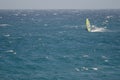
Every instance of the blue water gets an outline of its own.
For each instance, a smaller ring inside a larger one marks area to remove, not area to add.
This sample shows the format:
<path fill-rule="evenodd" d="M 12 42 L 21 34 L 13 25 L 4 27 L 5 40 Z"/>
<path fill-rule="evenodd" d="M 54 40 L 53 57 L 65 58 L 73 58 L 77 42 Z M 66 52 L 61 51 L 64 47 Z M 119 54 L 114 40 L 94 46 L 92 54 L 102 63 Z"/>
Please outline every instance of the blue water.
<path fill-rule="evenodd" d="M 120 14 L 120 10 L 0 10 L 0 80 L 120 80 Z M 87 17 L 91 21 L 91 25 L 93 25 L 99 30 L 92 32 L 87 32 L 85 28 L 85 20 Z"/>

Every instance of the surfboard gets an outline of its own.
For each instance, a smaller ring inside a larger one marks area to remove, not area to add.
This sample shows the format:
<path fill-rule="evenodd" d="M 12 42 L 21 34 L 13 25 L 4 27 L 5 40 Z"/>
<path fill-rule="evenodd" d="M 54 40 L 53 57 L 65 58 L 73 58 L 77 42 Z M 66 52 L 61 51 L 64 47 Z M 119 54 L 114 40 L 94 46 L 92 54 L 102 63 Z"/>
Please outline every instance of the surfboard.
<path fill-rule="evenodd" d="M 89 33 L 91 31 L 91 27 L 90 22 L 88 18 L 86 18 L 86 28 Z"/>

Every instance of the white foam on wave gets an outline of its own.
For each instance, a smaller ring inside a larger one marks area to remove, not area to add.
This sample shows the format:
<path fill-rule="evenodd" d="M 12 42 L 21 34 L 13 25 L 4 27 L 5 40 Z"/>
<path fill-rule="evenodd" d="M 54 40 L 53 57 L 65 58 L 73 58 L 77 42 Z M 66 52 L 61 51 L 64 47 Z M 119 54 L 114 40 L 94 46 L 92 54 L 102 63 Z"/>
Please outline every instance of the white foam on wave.
<path fill-rule="evenodd" d="M 104 62 L 109 62 L 108 58 L 106 56 L 102 56 L 102 59 L 104 59 Z"/>
<path fill-rule="evenodd" d="M 67 31 L 60 31 L 57 33 L 62 34 L 66 32 Z"/>
<path fill-rule="evenodd" d="M 4 34 L 5 37 L 10 37 L 12 35 L 8 34 Z"/>
<path fill-rule="evenodd" d="M 48 24 L 44 24 L 44 26 L 48 26 Z"/>
<path fill-rule="evenodd" d="M 93 25 L 91 31 L 92 32 L 107 32 L 109 30 L 105 28 L 107 27 L 97 27 Z"/>
<path fill-rule="evenodd" d="M 44 58 L 49 59 L 49 57 L 47 56 Z"/>
<path fill-rule="evenodd" d="M 38 14 L 35 14 L 35 16 L 39 16 L 41 14 L 36 13 Z"/>
<path fill-rule="evenodd" d="M 8 50 L 5 52 L 10 52 L 11 53 L 15 51 L 11 50 Z"/>
<path fill-rule="evenodd" d="M 11 53 L 15 54 L 17 53 L 13 50 L 8 50 L 4 52 Z"/>
<path fill-rule="evenodd" d="M 110 62 L 108 60 L 104 60 L 106 62 Z"/>
<path fill-rule="evenodd" d="M 27 14 L 22 14 L 22 16 L 27 16 Z"/>
<path fill-rule="evenodd" d="M 18 16 L 20 14 L 17 13 L 15 14 L 12 15 Z"/>
<path fill-rule="evenodd" d="M 11 26 L 9 24 L 0 24 L 1 27 Z"/>
<path fill-rule="evenodd" d="M 97 70 L 99 69 L 95 67 L 91 69 L 98 71 Z"/>
<path fill-rule="evenodd" d="M 102 25 L 106 25 L 110 22 L 107 20 L 106 20 L 102 23 Z"/>
<path fill-rule="evenodd" d="M 107 57 L 103 55 L 104 56 L 100 56 L 104 59 L 107 59 Z"/>
<path fill-rule="evenodd" d="M 53 13 L 54 16 L 58 15 L 56 14 L 58 13 Z"/>
<path fill-rule="evenodd" d="M 105 17 L 108 19 L 113 18 L 113 16 L 111 15 Z"/>
<path fill-rule="evenodd" d="M 88 58 L 90 56 L 88 55 L 83 55 L 84 58 Z"/>
<path fill-rule="evenodd" d="M 6 34 L 3 36 L 8 37 L 10 36 L 10 34 Z"/>
<path fill-rule="evenodd" d="M 86 67 L 82 67 L 83 70 L 90 70 Z"/>
<path fill-rule="evenodd" d="M 89 67 L 82 67 L 81 70 L 83 71 L 92 70 L 96 71 L 100 69 L 96 67 L 87 68 Z M 76 71 L 79 71 L 79 68 L 75 68 Z"/>
<path fill-rule="evenodd" d="M 13 54 L 16 54 L 16 52 L 13 52 Z"/>
<path fill-rule="evenodd" d="M 80 70 L 79 68 L 75 68 L 75 69 L 78 73 Z"/>

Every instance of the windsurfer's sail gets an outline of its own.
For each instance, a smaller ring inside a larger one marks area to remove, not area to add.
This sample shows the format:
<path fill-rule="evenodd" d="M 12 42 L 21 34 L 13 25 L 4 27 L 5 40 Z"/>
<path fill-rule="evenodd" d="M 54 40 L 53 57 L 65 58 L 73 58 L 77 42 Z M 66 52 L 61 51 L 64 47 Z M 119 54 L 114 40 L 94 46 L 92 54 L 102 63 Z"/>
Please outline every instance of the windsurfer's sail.
<path fill-rule="evenodd" d="M 86 28 L 89 33 L 91 31 L 91 27 L 89 19 L 87 17 L 86 22 Z"/>

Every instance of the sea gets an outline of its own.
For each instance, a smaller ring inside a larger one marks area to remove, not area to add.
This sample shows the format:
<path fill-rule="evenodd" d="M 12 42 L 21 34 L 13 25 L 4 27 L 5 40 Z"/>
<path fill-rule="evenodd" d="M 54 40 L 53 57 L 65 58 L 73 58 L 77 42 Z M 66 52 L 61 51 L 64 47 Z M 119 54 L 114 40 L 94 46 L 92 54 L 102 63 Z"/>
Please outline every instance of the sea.
<path fill-rule="evenodd" d="M 37 10 L 28 9 L 22 10 L 7 10 L 1 9 L 0 12 L 0 80 L 120 80 L 120 9 L 111 9 L 91 10 L 87 9 L 83 10 L 73 9 L 49 9 L 43 10 L 45 9 Z M 89 32 L 86 29 L 86 18 L 89 18 L 91 25 L 96 29 Z"/>

